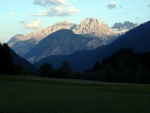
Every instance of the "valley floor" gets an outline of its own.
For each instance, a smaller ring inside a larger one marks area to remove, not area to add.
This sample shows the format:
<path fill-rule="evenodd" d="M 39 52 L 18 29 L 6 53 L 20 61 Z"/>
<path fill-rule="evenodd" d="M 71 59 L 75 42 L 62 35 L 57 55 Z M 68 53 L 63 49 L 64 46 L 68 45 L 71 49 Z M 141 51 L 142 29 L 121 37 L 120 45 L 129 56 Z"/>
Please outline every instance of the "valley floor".
<path fill-rule="evenodd" d="M 35 77 L 12 77 L 0 76 L 0 113 L 150 113 L 150 108 L 149 110 L 150 102 L 150 85 L 129 84 L 107 83 L 89 81 L 81 80 L 57 79 L 51 79 Z"/>

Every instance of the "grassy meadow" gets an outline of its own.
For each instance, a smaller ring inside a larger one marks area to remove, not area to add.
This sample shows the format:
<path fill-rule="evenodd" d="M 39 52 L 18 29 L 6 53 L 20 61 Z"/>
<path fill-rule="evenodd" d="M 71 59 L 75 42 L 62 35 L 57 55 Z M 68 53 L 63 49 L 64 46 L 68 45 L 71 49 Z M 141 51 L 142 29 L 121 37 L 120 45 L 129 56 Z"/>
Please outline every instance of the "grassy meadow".
<path fill-rule="evenodd" d="M 125 84 L 97 82 L 81 80 L 59 79 L 54 79 L 35 77 L 14 77 L 10 76 L 8 77 L 4 76 L 0 76 L 0 113 L 150 113 L 150 85 Z"/>

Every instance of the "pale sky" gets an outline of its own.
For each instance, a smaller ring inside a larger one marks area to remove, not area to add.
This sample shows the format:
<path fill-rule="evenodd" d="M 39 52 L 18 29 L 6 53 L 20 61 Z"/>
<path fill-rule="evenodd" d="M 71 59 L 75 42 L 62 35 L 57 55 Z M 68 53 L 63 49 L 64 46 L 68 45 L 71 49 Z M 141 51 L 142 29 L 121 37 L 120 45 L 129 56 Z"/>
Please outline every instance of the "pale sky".
<path fill-rule="evenodd" d="M 52 25 L 57 22 L 60 22 L 66 20 L 70 22 L 70 23 L 74 23 L 79 24 L 83 19 L 88 18 L 93 18 L 98 19 L 104 22 L 110 26 L 108 27 L 112 27 L 115 22 L 119 22 L 130 21 L 134 23 L 141 23 L 146 22 L 150 20 L 150 0 L 113 0 L 115 1 L 107 0 L 1 0 L 0 5 L 0 15 L 1 19 L 0 40 L 2 43 L 6 42 L 13 36 L 17 34 L 23 34 L 25 35 L 35 30 L 40 28 L 44 29 Z"/>

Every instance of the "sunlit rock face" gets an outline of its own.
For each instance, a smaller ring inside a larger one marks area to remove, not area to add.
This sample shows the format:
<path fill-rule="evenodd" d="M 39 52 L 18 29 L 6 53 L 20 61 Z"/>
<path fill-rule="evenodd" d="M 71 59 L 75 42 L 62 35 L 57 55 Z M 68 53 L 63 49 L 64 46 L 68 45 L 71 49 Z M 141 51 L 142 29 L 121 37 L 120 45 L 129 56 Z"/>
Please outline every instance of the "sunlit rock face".
<path fill-rule="evenodd" d="M 84 19 L 86 20 L 81 21 L 81 22 L 73 31 L 77 34 L 81 34 L 86 35 L 92 37 L 100 37 L 98 38 L 103 37 L 113 36 L 114 34 L 112 30 L 110 29 L 108 25 L 101 21 L 97 19 L 89 18 Z"/>

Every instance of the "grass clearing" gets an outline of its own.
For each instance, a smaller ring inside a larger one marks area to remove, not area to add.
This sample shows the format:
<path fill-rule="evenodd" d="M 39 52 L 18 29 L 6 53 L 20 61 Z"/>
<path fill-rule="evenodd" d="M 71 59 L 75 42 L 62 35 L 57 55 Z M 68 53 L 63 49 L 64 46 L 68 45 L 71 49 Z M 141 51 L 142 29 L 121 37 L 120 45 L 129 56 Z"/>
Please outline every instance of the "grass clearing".
<path fill-rule="evenodd" d="M 10 77 L 0 76 L 0 113 L 150 113 L 150 85 L 125 84 L 109 83 L 97 82 L 81 80 L 58 79 L 54 79 L 35 77 L 14 77 L 8 76 Z"/>

